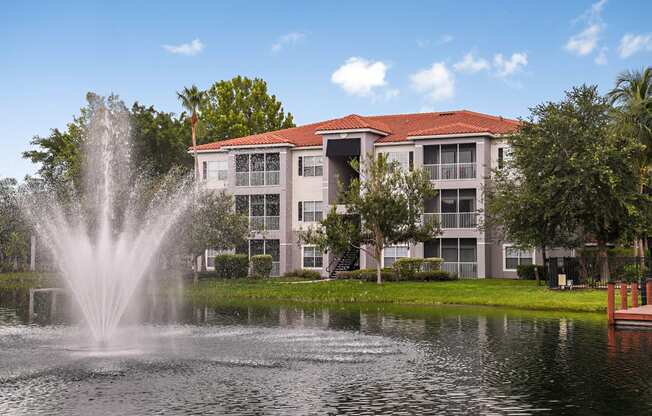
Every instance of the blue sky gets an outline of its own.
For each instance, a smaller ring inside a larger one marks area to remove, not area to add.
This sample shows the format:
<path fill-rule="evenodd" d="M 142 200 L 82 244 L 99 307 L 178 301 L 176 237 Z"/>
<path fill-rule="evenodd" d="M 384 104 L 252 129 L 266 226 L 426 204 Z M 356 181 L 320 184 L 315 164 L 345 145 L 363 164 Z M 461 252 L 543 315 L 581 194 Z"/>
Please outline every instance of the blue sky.
<path fill-rule="evenodd" d="M 204 89 L 215 81 L 238 75 L 264 78 L 299 124 L 350 114 L 389 114 L 464 108 L 509 117 L 527 116 L 528 108 L 542 101 L 559 99 L 567 88 L 583 83 L 596 83 L 604 93 L 620 71 L 652 64 L 652 32 L 647 19 L 652 13 L 651 1 L 495 1 L 491 2 L 423 1 L 384 2 L 379 0 L 363 2 L 212 2 L 119 1 L 103 2 L 9 2 L 3 5 L 0 21 L 0 175 L 21 178 L 36 168 L 20 157 L 33 135 L 47 135 L 50 128 L 65 126 L 84 104 L 85 92 L 118 93 L 129 105 L 135 100 L 162 110 L 180 112 L 174 91 L 194 83 Z"/>

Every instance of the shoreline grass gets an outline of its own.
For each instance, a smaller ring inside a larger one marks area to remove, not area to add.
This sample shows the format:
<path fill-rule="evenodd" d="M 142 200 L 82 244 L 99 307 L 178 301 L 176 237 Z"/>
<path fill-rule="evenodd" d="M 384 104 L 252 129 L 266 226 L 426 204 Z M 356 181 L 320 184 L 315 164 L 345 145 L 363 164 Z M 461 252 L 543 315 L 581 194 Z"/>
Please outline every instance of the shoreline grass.
<path fill-rule="evenodd" d="M 240 279 L 236 280 L 201 280 L 197 287 L 188 282 L 184 291 L 188 299 L 195 304 L 219 305 L 227 301 L 252 301 L 314 304 L 349 305 L 353 304 L 423 306 L 452 305 L 498 307 L 513 309 L 537 311 L 586 312 L 603 314 L 606 320 L 607 291 L 587 289 L 568 291 L 550 291 L 544 286 L 537 286 L 535 281 L 498 279 L 463 280 L 439 282 L 387 282 L 380 286 L 375 283 L 346 280 L 307 282 L 300 284 L 288 284 L 288 281 L 301 282 L 295 279 L 278 278 L 266 280 Z M 27 289 L 35 287 L 60 286 L 54 273 L 0 273 L 0 290 Z M 619 304 L 619 293 L 615 302 Z"/>
<path fill-rule="evenodd" d="M 228 300 L 259 300 L 306 303 L 345 304 L 357 303 L 364 304 L 386 304 L 424 306 L 449 305 L 467 305 L 499 307 L 528 310 L 606 313 L 607 291 L 586 289 L 570 291 L 551 291 L 533 281 L 497 279 L 484 279 L 480 280 L 463 280 L 447 282 L 389 282 L 379 285 L 374 283 L 354 281 L 331 281 L 297 285 L 285 284 L 280 280 L 261 281 L 251 280 L 211 280 L 201 281 L 198 286 L 190 286 L 185 291 L 193 303 L 212 305 Z"/>

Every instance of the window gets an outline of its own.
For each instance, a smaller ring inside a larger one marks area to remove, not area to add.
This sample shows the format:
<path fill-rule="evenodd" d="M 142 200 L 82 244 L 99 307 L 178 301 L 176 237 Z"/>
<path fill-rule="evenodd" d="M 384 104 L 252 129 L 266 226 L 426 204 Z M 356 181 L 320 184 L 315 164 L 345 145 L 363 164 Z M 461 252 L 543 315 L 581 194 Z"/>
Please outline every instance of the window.
<path fill-rule="evenodd" d="M 403 151 L 405 152 L 390 152 L 386 153 L 387 157 L 387 162 L 389 163 L 396 162 L 404 170 L 411 170 L 413 161 L 412 160 L 412 152 Z"/>
<path fill-rule="evenodd" d="M 304 222 L 314 222 L 321 221 L 323 217 L 322 206 L 322 201 L 303 201 L 303 213 L 302 217 Z"/>
<path fill-rule="evenodd" d="M 321 268 L 323 265 L 323 256 L 321 252 L 317 247 L 313 246 L 305 246 L 303 249 L 303 268 Z"/>
<path fill-rule="evenodd" d="M 279 219 L 280 215 L 280 198 L 279 194 L 258 194 L 254 195 L 235 195 L 236 213 L 249 217 L 250 223 L 251 230 L 278 230 L 280 227 Z"/>
<path fill-rule="evenodd" d="M 303 157 L 299 157 L 299 175 L 308 176 L 308 177 L 315 176 L 323 176 L 323 156 L 305 156 Z"/>
<path fill-rule="evenodd" d="M 389 246 L 384 248 L 383 253 L 383 267 L 392 267 L 394 263 L 397 259 L 402 258 L 409 257 L 409 250 L 408 246 Z"/>
<path fill-rule="evenodd" d="M 506 245 L 504 248 L 504 270 L 516 270 L 518 265 L 528 265 L 533 264 L 533 255 L 532 251 L 524 250 L 519 249 L 511 246 Z"/>
<path fill-rule="evenodd" d="M 205 180 L 227 180 L 228 165 L 228 161 L 207 161 L 203 163 L 203 176 Z"/>
<path fill-rule="evenodd" d="M 256 255 L 270 255 L 272 258 L 272 269 L 271 276 L 278 276 L 280 273 L 280 241 L 276 239 L 269 240 L 253 239 L 248 241 L 250 245 L 238 248 L 240 253 L 249 255 L 249 257 Z M 248 253 L 246 252 L 248 247 Z"/>
<path fill-rule="evenodd" d="M 236 186 L 250 186 L 279 185 L 280 158 L 278 153 L 255 153 L 253 154 L 239 154 L 235 156 Z"/>
<path fill-rule="evenodd" d="M 500 147 L 502 148 L 498 148 L 498 168 L 501 169 L 504 167 L 504 148 Z"/>

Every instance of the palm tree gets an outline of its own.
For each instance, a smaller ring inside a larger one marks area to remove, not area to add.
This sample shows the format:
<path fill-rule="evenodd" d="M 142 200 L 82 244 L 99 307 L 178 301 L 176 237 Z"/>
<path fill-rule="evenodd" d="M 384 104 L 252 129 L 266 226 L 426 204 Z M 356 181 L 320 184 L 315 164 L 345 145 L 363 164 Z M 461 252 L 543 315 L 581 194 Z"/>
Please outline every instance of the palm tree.
<path fill-rule="evenodd" d="M 183 108 L 191 113 L 191 119 L 190 119 L 192 134 L 192 140 L 194 164 L 194 169 L 195 181 L 198 181 L 198 166 L 196 145 L 196 126 L 198 119 L 198 112 L 205 99 L 205 91 L 201 91 L 194 84 L 190 88 L 186 87 L 180 92 L 177 92 L 177 96 L 181 103 Z"/>
<path fill-rule="evenodd" d="M 198 189 L 199 184 L 197 152 L 196 133 L 196 126 L 198 119 L 198 112 L 205 99 L 205 92 L 200 90 L 193 84 L 190 88 L 186 87 L 180 92 L 177 92 L 177 96 L 183 107 L 185 109 L 191 113 L 191 119 L 190 119 L 192 135 L 192 145 L 193 149 L 195 189 Z M 197 258 L 193 258 L 193 270 L 194 278 L 193 278 L 195 285 L 198 281 L 198 275 Z"/>
<path fill-rule="evenodd" d="M 609 98 L 616 109 L 617 118 L 627 129 L 631 129 L 640 143 L 645 147 L 639 162 L 640 192 L 643 193 L 645 182 L 652 166 L 652 67 L 648 67 L 640 71 L 624 71 L 617 77 L 615 88 L 608 93 Z M 644 254 L 645 239 L 641 239 L 637 244 L 637 256 L 642 258 Z"/>

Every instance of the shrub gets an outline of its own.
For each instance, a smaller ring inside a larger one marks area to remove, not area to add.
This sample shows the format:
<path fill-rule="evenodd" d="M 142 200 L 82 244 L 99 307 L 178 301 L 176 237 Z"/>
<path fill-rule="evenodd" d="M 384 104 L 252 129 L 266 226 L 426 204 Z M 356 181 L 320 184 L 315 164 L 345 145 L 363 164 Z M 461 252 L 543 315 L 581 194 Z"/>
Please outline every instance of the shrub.
<path fill-rule="evenodd" d="M 421 270 L 424 260 L 420 258 L 400 258 L 395 261 L 393 266 L 396 278 L 396 280 L 403 281 L 414 280 L 415 273 Z"/>
<path fill-rule="evenodd" d="M 457 280 L 457 277 L 445 271 L 441 270 L 433 270 L 429 271 L 422 271 L 415 273 L 414 280 L 417 281 L 444 281 Z"/>
<path fill-rule="evenodd" d="M 645 272 L 646 268 L 641 266 L 637 264 L 628 264 L 622 267 L 622 272 L 618 277 L 623 281 L 629 283 L 637 282 L 642 279 Z"/>
<path fill-rule="evenodd" d="M 255 255 L 251 257 L 251 273 L 252 277 L 259 278 L 269 278 L 271 274 L 272 268 L 272 255 Z"/>
<path fill-rule="evenodd" d="M 538 269 L 539 277 L 541 280 L 545 280 L 545 270 L 544 266 L 538 265 L 517 265 L 517 275 L 519 279 L 526 280 L 535 280 L 536 278 L 535 272 L 535 268 Z"/>
<path fill-rule="evenodd" d="M 422 270 L 425 271 L 431 271 L 440 270 L 443 262 L 443 258 L 433 257 L 429 258 L 427 258 L 423 259 L 423 263 Z"/>
<path fill-rule="evenodd" d="M 220 254 L 215 257 L 215 276 L 222 278 L 229 279 L 246 278 L 249 270 L 249 257 L 245 254 Z"/>
<path fill-rule="evenodd" d="M 361 270 L 346 271 L 342 271 L 337 273 L 337 279 L 354 280 L 359 280 L 373 282 L 377 281 L 376 269 L 359 269 Z M 395 275 L 392 269 L 385 268 L 381 270 L 381 276 L 384 281 L 390 280 L 394 279 Z"/>
<path fill-rule="evenodd" d="M 314 270 L 297 269 L 293 271 L 284 273 L 284 277 L 291 278 L 293 277 L 308 280 L 317 280 L 321 278 L 320 273 Z"/>

